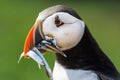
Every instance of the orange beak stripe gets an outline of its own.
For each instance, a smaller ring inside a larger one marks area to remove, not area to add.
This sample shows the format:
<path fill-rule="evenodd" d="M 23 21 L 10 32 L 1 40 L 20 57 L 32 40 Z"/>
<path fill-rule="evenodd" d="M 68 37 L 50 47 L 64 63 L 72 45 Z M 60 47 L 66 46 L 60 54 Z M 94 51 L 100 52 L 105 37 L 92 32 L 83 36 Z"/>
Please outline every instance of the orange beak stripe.
<path fill-rule="evenodd" d="M 35 43 L 34 39 L 35 41 L 35 31 L 37 27 L 37 25 L 34 25 L 29 32 L 25 41 L 24 46 L 24 57 L 27 58 L 29 57 L 25 54 L 34 47 Z"/>

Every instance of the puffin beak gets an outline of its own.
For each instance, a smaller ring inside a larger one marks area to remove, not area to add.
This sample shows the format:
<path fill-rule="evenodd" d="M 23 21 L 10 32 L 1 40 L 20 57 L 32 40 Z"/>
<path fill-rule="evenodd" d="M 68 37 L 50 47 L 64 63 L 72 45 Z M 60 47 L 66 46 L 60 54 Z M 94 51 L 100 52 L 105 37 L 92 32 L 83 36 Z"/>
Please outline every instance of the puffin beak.
<path fill-rule="evenodd" d="M 59 53 L 65 57 L 66 57 L 66 56 L 57 45 L 56 42 L 56 40 L 55 40 L 53 35 L 52 34 L 48 34 L 47 36 L 44 35 L 42 29 L 42 22 L 40 20 L 36 20 L 35 24 L 33 26 L 30 30 L 25 41 L 24 45 L 23 54 L 22 52 L 20 59 L 19 58 L 19 62 L 24 55 L 25 58 L 29 58 L 29 57 L 33 58 L 33 56 L 29 55 L 29 53 L 31 50 L 35 52 L 37 52 L 32 49 L 35 47 L 40 51 L 40 53 L 44 51 L 44 52 L 47 51 L 53 51 L 57 53 Z M 37 53 L 36 53 L 34 54 L 39 54 Z"/>
<path fill-rule="evenodd" d="M 34 39 L 35 35 L 35 30 L 37 27 L 35 24 L 31 29 L 27 36 L 27 37 L 24 44 L 24 57 L 27 58 L 29 56 L 26 55 L 28 51 L 30 51 L 33 47 L 35 44 L 34 40 L 35 41 Z"/>
<path fill-rule="evenodd" d="M 40 30 L 39 32 L 39 28 L 42 28 L 38 26 L 41 26 L 41 22 L 40 21 L 36 21 L 36 22 L 30 30 L 25 41 L 24 46 L 23 53 L 24 51 L 24 57 L 27 58 L 30 56 L 27 56 L 27 52 L 33 49 L 34 46 L 35 48 L 35 46 L 38 42 L 42 41 L 42 36 L 44 35 L 42 35 Z M 41 35 L 40 36 L 40 34 L 41 34 Z"/>
<path fill-rule="evenodd" d="M 44 52 L 47 51 L 53 51 L 57 53 L 59 53 L 65 57 L 67 57 L 57 45 L 56 42 L 56 40 L 55 40 L 53 35 L 52 34 L 48 34 L 47 36 L 44 35 L 42 29 L 42 22 L 40 20 L 36 20 L 35 24 L 33 26 L 30 30 L 25 41 L 24 46 L 23 53 L 22 53 L 18 62 L 19 62 L 24 55 L 25 58 L 29 58 L 29 57 L 35 60 L 38 64 L 39 63 L 40 64 L 41 63 L 41 65 L 43 65 L 41 62 L 42 62 L 41 59 L 41 58 L 37 58 L 38 59 L 40 60 L 39 61 L 40 62 L 37 62 L 36 59 L 36 56 L 39 57 L 41 56 L 37 54 L 38 51 L 35 51 L 37 48 L 39 51 L 40 55 L 41 54 L 43 54 L 43 50 Z M 35 50 L 33 48 L 35 47 L 36 48 Z"/>
<path fill-rule="evenodd" d="M 36 22 L 30 30 L 27 36 L 24 44 L 24 48 L 22 54 L 21 54 L 18 62 L 19 64 L 19 62 L 24 55 L 25 58 L 29 58 L 32 57 L 30 58 L 35 59 L 35 55 L 39 54 L 37 53 L 36 53 L 34 49 L 32 48 L 34 48 L 36 43 L 38 43 L 38 40 L 41 41 L 42 39 L 39 32 L 39 27 L 40 21 L 36 21 Z M 37 63 L 41 63 L 42 65 L 41 60 Z M 39 39 L 34 39 L 37 38 L 38 38 L 39 35 Z M 36 40 L 37 40 L 37 41 L 36 42 Z M 33 55 L 34 55 L 34 56 L 33 57 Z"/>

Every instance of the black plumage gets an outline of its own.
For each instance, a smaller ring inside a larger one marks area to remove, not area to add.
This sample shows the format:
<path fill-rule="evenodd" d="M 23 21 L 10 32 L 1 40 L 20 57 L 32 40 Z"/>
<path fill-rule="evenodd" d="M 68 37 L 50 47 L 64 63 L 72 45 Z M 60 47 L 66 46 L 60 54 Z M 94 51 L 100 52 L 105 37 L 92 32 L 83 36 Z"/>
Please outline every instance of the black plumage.
<path fill-rule="evenodd" d="M 92 36 L 89 31 L 87 27 L 85 27 L 85 31 L 82 39 L 79 43 L 78 45 L 71 49 L 64 51 L 65 54 L 66 52 L 67 58 L 64 57 L 59 54 L 56 54 L 57 60 L 60 64 L 66 68 L 71 69 L 75 69 L 90 70 L 95 71 L 101 79 L 102 80 L 120 80 L 120 76 L 118 72 L 115 67 L 110 60 L 104 53 L 100 48 L 93 37 Z"/>

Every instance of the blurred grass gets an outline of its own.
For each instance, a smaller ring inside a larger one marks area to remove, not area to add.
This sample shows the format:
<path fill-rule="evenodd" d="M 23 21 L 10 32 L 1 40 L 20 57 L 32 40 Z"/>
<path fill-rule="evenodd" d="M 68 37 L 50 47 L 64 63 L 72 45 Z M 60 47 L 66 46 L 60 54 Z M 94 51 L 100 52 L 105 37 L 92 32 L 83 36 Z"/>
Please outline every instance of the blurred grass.
<path fill-rule="evenodd" d="M 67 5 L 75 9 L 83 19 L 85 21 L 94 37 L 96 39 L 100 46 L 106 54 L 110 58 L 120 72 L 120 61 L 119 56 L 120 58 L 120 2 L 115 0 L 111 1 L 107 0 L 99 1 L 100 0 L 92 1 L 81 1 L 75 0 L 77 1 L 72 1 L 67 0 L 65 1 L 49 0 L 4 0 L 0 0 L 0 45 L 1 43 L 0 50 L 0 80 L 48 80 L 48 79 L 43 68 L 41 69 L 43 70 L 39 70 L 36 63 L 32 60 L 22 59 L 22 62 L 18 65 L 17 63 L 19 56 L 23 49 L 23 47 L 24 41 L 29 30 L 32 26 L 39 12 L 50 6 L 52 6 L 58 4 L 62 4 Z M 51 67 L 52 68 L 53 68 L 55 56 L 55 55 L 51 53 L 45 55 L 46 58 Z"/>

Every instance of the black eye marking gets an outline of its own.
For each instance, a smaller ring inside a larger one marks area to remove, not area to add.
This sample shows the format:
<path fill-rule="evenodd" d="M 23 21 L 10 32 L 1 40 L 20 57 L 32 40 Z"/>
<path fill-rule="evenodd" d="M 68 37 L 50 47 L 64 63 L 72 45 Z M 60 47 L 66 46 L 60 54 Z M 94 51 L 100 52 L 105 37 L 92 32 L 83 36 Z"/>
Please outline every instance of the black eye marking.
<path fill-rule="evenodd" d="M 59 17 L 60 16 L 56 16 L 55 19 L 55 25 L 58 27 L 64 24 Z"/>
<path fill-rule="evenodd" d="M 56 16 L 55 19 L 55 24 L 60 24 L 59 16 Z"/>

